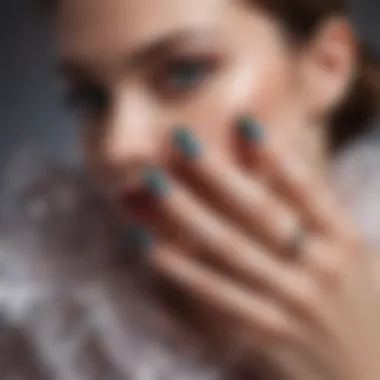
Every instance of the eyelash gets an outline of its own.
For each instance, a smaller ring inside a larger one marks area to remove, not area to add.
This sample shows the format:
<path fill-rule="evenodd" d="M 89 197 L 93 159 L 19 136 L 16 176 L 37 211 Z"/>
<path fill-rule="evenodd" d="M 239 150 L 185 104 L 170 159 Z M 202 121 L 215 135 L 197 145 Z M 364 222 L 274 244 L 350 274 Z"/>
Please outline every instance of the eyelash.
<path fill-rule="evenodd" d="M 95 116 L 100 114 L 104 112 L 107 108 L 109 104 L 109 97 L 106 90 L 99 86 L 90 85 L 72 89 L 66 96 L 65 102 L 70 108 L 79 113 L 88 116 Z"/>
<path fill-rule="evenodd" d="M 169 98 L 186 95 L 197 89 L 207 81 L 216 68 L 216 61 L 211 58 L 182 58 L 163 64 L 159 70 L 154 75 L 154 87 L 159 94 Z"/>
<path fill-rule="evenodd" d="M 154 71 L 152 79 L 154 88 L 158 95 L 167 99 L 177 99 L 182 96 L 185 96 L 194 91 L 204 84 L 216 68 L 216 60 L 211 58 L 180 58 L 160 65 L 159 68 Z M 106 89 L 95 85 L 88 85 L 72 89 L 66 96 L 65 103 L 76 112 L 87 117 L 95 117 L 100 115 L 106 111 L 110 103 L 109 96 Z"/>

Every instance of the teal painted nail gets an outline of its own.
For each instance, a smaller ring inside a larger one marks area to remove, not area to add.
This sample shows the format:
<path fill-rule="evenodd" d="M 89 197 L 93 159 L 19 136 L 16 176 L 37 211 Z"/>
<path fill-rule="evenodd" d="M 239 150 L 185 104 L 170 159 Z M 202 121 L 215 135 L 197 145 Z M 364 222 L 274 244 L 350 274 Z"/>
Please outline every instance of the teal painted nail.
<path fill-rule="evenodd" d="M 202 154 L 202 148 L 200 144 L 189 130 L 185 128 L 181 127 L 174 130 L 173 135 L 173 142 L 174 144 L 186 158 L 195 158 Z"/>
<path fill-rule="evenodd" d="M 153 197 L 160 198 L 165 197 L 169 192 L 169 185 L 168 181 L 166 177 L 163 173 L 158 170 L 146 170 L 143 177 L 144 182 Z"/>
<path fill-rule="evenodd" d="M 125 229 L 125 234 L 126 242 L 129 247 L 140 252 L 146 252 L 150 250 L 154 246 L 155 242 L 155 238 L 153 234 L 145 228 L 137 226 L 131 226 Z"/>
<path fill-rule="evenodd" d="M 249 117 L 242 117 L 238 122 L 238 126 L 240 134 L 246 139 L 250 141 L 257 142 L 261 142 L 264 138 L 264 132 L 263 128 L 256 123 L 252 118 L 248 116 Z"/>

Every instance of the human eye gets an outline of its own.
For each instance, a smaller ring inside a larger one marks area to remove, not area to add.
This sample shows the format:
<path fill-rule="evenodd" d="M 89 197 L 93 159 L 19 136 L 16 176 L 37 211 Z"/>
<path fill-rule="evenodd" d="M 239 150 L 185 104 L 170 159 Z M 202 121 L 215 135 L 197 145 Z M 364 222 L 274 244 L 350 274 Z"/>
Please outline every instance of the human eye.
<path fill-rule="evenodd" d="M 154 78 L 154 85 L 159 94 L 165 97 L 173 97 L 185 95 L 197 89 L 208 81 L 216 69 L 216 64 L 215 60 L 209 57 L 184 57 L 180 58 L 176 58 L 164 63 L 157 72 Z"/>
<path fill-rule="evenodd" d="M 94 85 L 82 85 L 78 86 L 75 86 L 66 92 L 65 101 L 68 107 L 80 115 L 85 116 L 97 116 L 103 114 L 107 110 L 109 103 L 109 96 L 106 90 L 100 86 Z"/>

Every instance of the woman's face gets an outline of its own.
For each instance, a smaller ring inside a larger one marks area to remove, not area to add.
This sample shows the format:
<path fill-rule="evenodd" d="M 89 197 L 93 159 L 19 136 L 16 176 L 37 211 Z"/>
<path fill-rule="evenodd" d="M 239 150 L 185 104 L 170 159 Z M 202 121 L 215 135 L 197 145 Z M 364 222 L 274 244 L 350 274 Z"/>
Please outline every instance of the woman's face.
<path fill-rule="evenodd" d="M 111 190 L 119 191 L 145 165 L 156 165 L 169 170 L 171 163 L 170 133 L 176 126 L 188 126 L 207 148 L 217 150 L 225 160 L 235 160 L 234 128 L 239 117 L 250 113 L 274 135 L 280 136 L 284 144 L 297 146 L 305 128 L 308 111 L 304 101 L 299 76 L 302 60 L 300 54 L 290 49 L 276 23 L 258 9 L 239 1 L 225 0 L 62 0 L 60 17 L 62 72 L 67 82 L 70 100 L 78 108 L 84 128 L 84 143 L 88 164 Z"/>

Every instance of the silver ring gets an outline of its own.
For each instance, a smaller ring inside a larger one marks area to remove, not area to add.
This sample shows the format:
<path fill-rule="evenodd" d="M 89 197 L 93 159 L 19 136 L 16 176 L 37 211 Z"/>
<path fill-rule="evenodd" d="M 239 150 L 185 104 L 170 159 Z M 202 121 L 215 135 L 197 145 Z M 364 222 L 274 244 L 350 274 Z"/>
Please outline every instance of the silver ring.
<path fill-rule="evenodd" d="M 290 258 L 294 259 L 298 259 L 302 254 L 304 248 L 307 235 L 304 229 L 298 229 L 296 233 L 294 235 L 289 242 L 289 243 L 286 248 L 286 255 Z"/>

